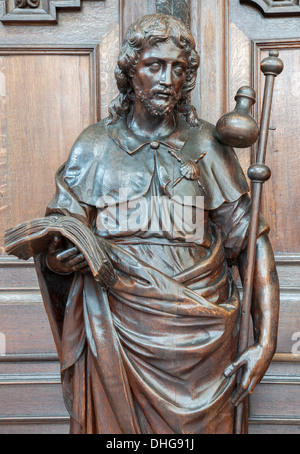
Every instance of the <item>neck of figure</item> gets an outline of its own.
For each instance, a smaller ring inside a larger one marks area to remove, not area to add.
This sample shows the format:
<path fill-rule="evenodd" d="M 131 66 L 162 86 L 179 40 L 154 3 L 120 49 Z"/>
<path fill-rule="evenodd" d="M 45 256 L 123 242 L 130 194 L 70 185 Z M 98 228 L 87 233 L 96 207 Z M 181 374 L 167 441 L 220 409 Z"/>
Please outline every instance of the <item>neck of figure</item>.
<path fill-rule="evenodd" d="M 136 135 L 153 140 L 169 136 L 174 130 L 176 125 L 173 110 L 165 115 L 154 115 L 136 98 L 134 105 L 132 118 L 129 125 L 130 128 Z"/>

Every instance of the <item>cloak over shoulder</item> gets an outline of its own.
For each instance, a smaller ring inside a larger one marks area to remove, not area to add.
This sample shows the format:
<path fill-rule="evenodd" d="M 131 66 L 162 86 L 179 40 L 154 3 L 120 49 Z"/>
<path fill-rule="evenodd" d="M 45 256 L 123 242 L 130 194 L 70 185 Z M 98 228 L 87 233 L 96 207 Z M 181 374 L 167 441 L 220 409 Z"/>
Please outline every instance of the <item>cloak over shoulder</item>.
<path fill-rule="evenodd" d="M 235 201 L 250 190 L 234 151 L 231 147 L 222 145 L 215 137 L 213 126 L 206 122 L 202 121 L 200 126 L 191 128 L 183 119 L 179 118 L 177 128 L 171 135 L 156 142 L 154 149 L 152 144 L 133 134 L 127 126 L 126 120 L 122 119 L 111 125 L 106 119 L 89 127 L 80 135 L 73 148 L 66 164 L 61 167 L 58 173 L 59 179 L 63 181 L 81 203 L 96 206 L 104 197 L 113 197 L 116 203 L 122 203 L 122 193 L 130 199 L 142 197 L 147 195 L 156 167 L 161 186 L 165 189 L 165 193 L 171 198 L 180 195 L 190 196 L 194 199 L 204 194 L 196 181 L 192 182 L 184 178 L 175 188 L 170 187 L 181 176 L 180 169 L 180 163 L 170 154 L 169 150 L 175 152 L 183 161 L 196 160 L 202 153 L 206 153 L 205 157 L 198 162 L 201 172 L 199 181 L 205 192 L 204 202 L 206 211 L 218 208 L 222 203 Z M 48 208 L 55 208 L 56 202 L 61 208 L 64 203 L 68 204 L 67 200 L 58 200 L 54 199 Z M 123 192 L 119 193 L 118 188 L 122 188 Z"/>

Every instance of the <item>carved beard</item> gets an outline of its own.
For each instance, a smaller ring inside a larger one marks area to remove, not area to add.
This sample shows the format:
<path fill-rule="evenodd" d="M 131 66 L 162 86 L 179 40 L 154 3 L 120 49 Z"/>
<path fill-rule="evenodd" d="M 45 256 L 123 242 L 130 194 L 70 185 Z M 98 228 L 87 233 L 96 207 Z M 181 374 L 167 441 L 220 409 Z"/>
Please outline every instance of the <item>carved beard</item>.
<path fill-rule="evenodd" d="M 145 91 L 137 82 L 133 82 L 133 86 L 134 94 L 138 100 L 142 103 L 147 110 L 151 116 L 163 117 L 169 114 L 174 111 L 174 109 L 181 97 L 181 93 L 177 94 L 173 88 L 163 88 L 165 87 L 154 88 L 149 91 Z M 171 94 L 168 104 L 153 98 L 154 94 L 155 95 L 159 93 Z"/>

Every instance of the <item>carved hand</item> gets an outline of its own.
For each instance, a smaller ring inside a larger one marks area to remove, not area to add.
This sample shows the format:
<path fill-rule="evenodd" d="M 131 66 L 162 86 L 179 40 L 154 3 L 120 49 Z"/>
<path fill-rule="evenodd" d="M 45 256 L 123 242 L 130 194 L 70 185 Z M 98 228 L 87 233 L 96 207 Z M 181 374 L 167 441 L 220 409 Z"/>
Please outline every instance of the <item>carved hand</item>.
<path fill-rule="evenodd" d="M 46 257 L 46 262 L 49 269 L 56 273 L 61 274 L 69 274 L 76 271 L 87 272 L 89 269 L 88 265 L 82 253 L 80 253 L 76 247 L 74 247 L 67 249 L 63 249 L 62 246 L 63 242 L 61 236 L 55 236 L 51 242 L 48 249 L 48 253 Z"/>
<path fill-rule="evenodd" d="M 255 387 L 260 381 L 268 368 L 271 361 L 272 355 L 269 355 L 269 348 L 264 348 L 259 344 L 255 344 L 247 350 L 227 367 L 224 373 L 225 377 L 230 377 L 241 369 L 241 380 L 232 397 L 232 403 L 237 406 L 249 395 L 254 391 Z"/>

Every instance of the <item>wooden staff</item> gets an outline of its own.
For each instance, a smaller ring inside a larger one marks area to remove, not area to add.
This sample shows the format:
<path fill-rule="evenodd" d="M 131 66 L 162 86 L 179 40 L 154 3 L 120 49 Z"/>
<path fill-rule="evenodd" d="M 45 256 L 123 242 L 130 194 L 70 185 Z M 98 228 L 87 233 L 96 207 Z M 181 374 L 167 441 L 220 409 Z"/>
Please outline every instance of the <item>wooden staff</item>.
<path fill-rule="evenodd" d="M 271 177 L 271 171 L 265 164 L 266 153 L 271 111 L 275 77 L 281 73 L 283 69 L 283 62 L 278 58 L 279 52 L 275 50 L 269 51 L 269 56 L 262 61 L 261 66 L 261 70 L 266 77 L 259 139 L 256 160 L 256 164 L 252 165 L 248 170 L 248 176 L 253 183 L 252 196 L 252 205 L 248 239 L 247 256 L 244 281 L 243 286 L 243 295 L 240 334 L 238 348 L 238 355 L 240 355 L 248 348 L 248 344 L 251 304 L 252 300 L 253 284 L 256 254 L 256 243 L 257 239 L 259 218 L 263 183 Z M 236 408 L 235 423 L 235 433 L 239 434 L 243 433 L 243 425 L 244 401 Z M 240 382 L 242 374 L 238 372 L 238 383 Z"/>

